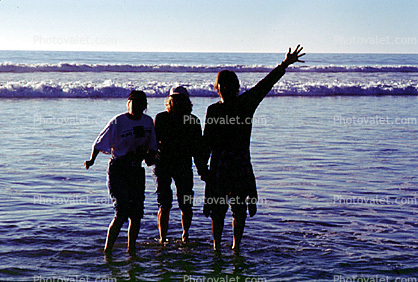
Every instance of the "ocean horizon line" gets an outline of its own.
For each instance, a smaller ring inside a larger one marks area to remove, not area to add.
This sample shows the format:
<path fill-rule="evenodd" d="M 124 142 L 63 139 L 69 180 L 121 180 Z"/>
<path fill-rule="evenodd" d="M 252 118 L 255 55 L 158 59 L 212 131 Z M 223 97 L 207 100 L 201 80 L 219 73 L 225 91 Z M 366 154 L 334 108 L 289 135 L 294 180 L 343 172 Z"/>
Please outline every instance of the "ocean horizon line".
<path fill-rule="evenodd" d="M 226 54 L 286 54 L 287 50 L 283 52 L 257 51 L 246 52 L 240 51 L 151 51 L 115 50 L 42 50 L 20 49 L 0 49 L 0 52 L 41 52 L 64 53 L 124 53 L 122 54 L 131 53 L 143 53 L 147 54 L 158 53 L 189 54 Z M 418 55 L 418 53 L 406 53 L 384 52 L 310 52 L 306 54 L 326 54 L 341 55 L 348 54 L 346 55 L 365 54 L 388 55 Z"/>

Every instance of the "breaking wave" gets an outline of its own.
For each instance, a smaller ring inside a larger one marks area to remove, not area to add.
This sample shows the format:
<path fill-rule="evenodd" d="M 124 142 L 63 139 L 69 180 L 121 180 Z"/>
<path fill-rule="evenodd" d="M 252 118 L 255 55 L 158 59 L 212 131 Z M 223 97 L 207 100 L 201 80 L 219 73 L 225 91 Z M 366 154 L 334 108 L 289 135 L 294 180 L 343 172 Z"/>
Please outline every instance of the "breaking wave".
<path fill-rule="evenodd" d="M 195 66 L 191 65 L 177 65 L 173 64 L 151 65 L 110 64 L 90 64 L 70 63 L 48 64 L 31 64 L 9 63 L 0 63 L 0 73 L 26 73 L 49 72 L 94 72 L 98 73 L 103 72 L 120 72 L 124 73 L 129 72 L 161 72 L 182 73 L 186 72 L 201 73 L 208 73 L 217 72 L 223 69 L 228 69 L 237 72 L 268 72 L 275 66 L 255 65 L 199 65 Z M 312 72 L 325 73 L 330 72 L 334 73 L 345 72 L 365 72 L 363 73 L 387 72 L 418 73 L 418 66 L 408 65 L 383 66 L 379 65 L 371 66 L 349 66 L 327 65 L 318 66 L 293 66 L 289 67 L 288 72 Z"/>
<path fill-rule="evenodd" d="M 8 82 L 0 85 L 0 98 L 126 98 L 129 92 L 134 89 L 145 91 L 149 97 L 166 97 L 173 84 L 162 82 L 150 82 L 146 84 L 124 83 L 119 83 L 108 80 L 100 83 L 86 82 L 78 82 L 22 81 Z M 365 82 L 360 83 L 324 82 L 280 82 L 270 91 L 269 96 L 329 96 L 352 95 L 364 96 L 367 95 L 418 95 L 418 85 L 412 80 L 407 80 L 402 82 L 397 81 Z M 203 83 L 200 85 L 193 85 L 187 86 L 191 96 L 196 97 L 216 97 L 217 95 L 213 89 L 213 84 L 207 83 Z M 247 90 L 250 86 L 243 85 L 241 91 Z"/>

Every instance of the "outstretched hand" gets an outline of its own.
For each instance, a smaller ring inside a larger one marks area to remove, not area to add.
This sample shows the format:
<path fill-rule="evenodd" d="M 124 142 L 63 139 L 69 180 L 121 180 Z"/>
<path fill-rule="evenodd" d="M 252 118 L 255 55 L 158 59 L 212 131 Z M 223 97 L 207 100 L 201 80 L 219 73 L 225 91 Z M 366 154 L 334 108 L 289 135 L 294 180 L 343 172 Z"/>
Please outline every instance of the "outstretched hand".
<path fill-rule="evenodd" d="M 90 167 L 94 164 L 94 160 L 87 160 L 89 161 L 85 161 L 84 164 L 85 167 L 88 171 L 89 167 Z"/>
<path fill-rule="evenodd" d="M 306 54 L 304 53 L 300 54 L 301 50 L 302 52 L 303 47 L 300 47 L 300 45 L 298 45 L 293 53 L 291 52 L 291 48 L 289 48 L 289 52 L 288 52 L 284 61 L 283 62 L 283 63 L 286 67 L 296 62 L 300 62 L 302 63 L 306 62 L 298 59 Z"/>

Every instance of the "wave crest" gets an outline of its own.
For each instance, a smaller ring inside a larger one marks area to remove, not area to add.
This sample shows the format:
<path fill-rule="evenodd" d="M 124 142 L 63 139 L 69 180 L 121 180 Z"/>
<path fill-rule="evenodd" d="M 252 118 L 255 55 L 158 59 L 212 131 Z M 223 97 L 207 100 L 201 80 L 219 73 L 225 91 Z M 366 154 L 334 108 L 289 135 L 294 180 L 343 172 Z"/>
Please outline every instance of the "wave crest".
<path fill-rule="evenodd" d="M 49 72 L 121 72 L 161 72 L 182 73 L 186 72 L 199 73 L 207 73 L 218 72 L 223 69 L 228 69 L 237 72 L 247 72 L 251 73 L 258 72 L 269 72 L 275 66 L 253 65 L 215 65 L 211 66 L 201 65 L 196 66 L 163 64 L 165 65 L 141 65 L 119 64 L 86 64 L 70 63 L 48 64 L 31 64 L 9 63 L 0 63 L 0 73 L 26 73 Z M 414 73 L 418 72 L 418 66 L 406 65 L 398 65 L 382 66 L 378 65 L 372 66 L 348 66 L 326 65 L 319 65 L 317 66 L 292 66 L 288 68 L 287 72 L 312 72 L 325 73 L 330 72 L 334 73 L 343 72 L 362 72 L 366 73 L 381 72 L 410 72 Z"/>
<path fill-rule="evenodd" d="M 145 91 L 149 97 L 167 97 L 172 83 L 150 82 L 148 84 L 120 83 L 108 80 L 100 83 L 84 82 L 52 82 L 40 81 L 36 82 L 28 81 L 9 82 L 4 84 L 0 84 L 0 98 L 126 98 L 131 90 L 137 89 Z M 370 95 L 418 95 L 418 86 L 413 80 L 408 80 L 402 82 L 388 81 L 355 83 L 327 82 L 280 82 L 270 91 L 269 96 L 328 96 L 351 95 L 365 96 Z M 186 85 L 191 96 L 198 97 L 217 97 L 216 93 L 213 89 L 213 84 L 207 83 L 203 83 L 200 85 Z M 250 86 L 245 86 L 240 90 L 244 91 L 250 88 Z"/>

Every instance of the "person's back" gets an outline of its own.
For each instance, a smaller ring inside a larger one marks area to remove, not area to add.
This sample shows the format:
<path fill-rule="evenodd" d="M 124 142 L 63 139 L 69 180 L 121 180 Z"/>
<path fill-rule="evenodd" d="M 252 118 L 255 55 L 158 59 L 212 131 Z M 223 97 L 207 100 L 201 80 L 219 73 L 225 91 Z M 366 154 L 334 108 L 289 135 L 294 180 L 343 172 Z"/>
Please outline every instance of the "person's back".
<path fill-rule="evenodd" d="M 251 99 L 250 97 L 257 94 L 250 90 L 250 91 L 244 93 L 227 101 L 213 104 L 208 107 L 205 125 L 205 136 L 207 144 L 208 144 L 213 152 L 220 152 L 224 151 L 235 152 L 245 152 L 249 151 L 252 128 L 252 119 L 255 111 L 259 103 Z"/>
<path fill-rule="evenodd" d="M 208 106 L 203 137 L 205 148 L 205 160 L 210 159 L 210 166 L 205 193 L 204 215 L 212 217 L 212 227 L 215 250 L 219 250 L 224 223 L 224 219 L 228 208 L 228 202 L 231 207 L 233 219 L 233 249 L 238 251 L 245 225 L 245 220 L 247 216 L 247 200 L 248 202 L 248 210 L 251 217 L 256 214 L 256 204 L 258 200 L 255 178 L 250 159 L 250 143 L 252 127 L 252 120 L 255 110 L 274 85 L 284 74 L 287 66 L 298 61 L 303 54 L 299 54 L 302 50 L 299 45 L 292 54 L 290 48 L 285 60 L 255 86 L 241 95 L 238 95 L 239 89 L 239 80 L 234 72 L 225 70 L 218 73 L 214 86 L 222 101 Z"/>
<path fill-rule="evenodd" d="M 124 223 L 130 219 L 128 238 L 128 253 L 135 256 L 136 245 L 141 219 L 144 213 L 145 187 L 145 170 L 142 166 L 143 159 L 148 166 L 153 165 L 157 148 L 153 122 L 152 118 L 143 113 L 147 106 L 146 94 L 142 91 L 137 91 L 133 90 L 129 95 L 127 104 L 128 112 L 118 115 L 109 122 L 96 139 L 94 143 L 91 158 L 84 163 L 86 170 L 93 165 L 99 153 L 111 154 L 111 158 L 107 172 L 107 186 L 114 205 L 115 215 L 109 227 L 104 252 L 109 255 Z"/>
<path fill-rule="evenodd" d="M 192 167 L 192 157 L 196 154 L 198 142 L 200 142 L 201 134 L 201 128 L 199 119 L 195 116 L 191 114 L 183 115 L 177 115 L 166 111 L 158 114 L 155 118 L 156 133 L 158 144 L 158 152 L 155 160 L 159 163 L 165 164 L 176 167 Z M 186 120 L 189 122 L 184 122 Z"/>
<path fill-rule="evenodd" d="M 158 216 L 158 224 L 160 235 L 160 244 L 166 243 L 166 236 L 168 228 L 169 216 L 172 207 L 173 195 L 171 188 L 172 179 L 174 180 L 177 188 L 177 196 L 179 207 L 182 213 L 182 217 L 183 233 L 182 238 L 183 242 L 187 242 L 193 214 L 192 210 L 194 193 L 193 188 L 193 181 L 192 158 L 193 158 L 199 173 L 207 172 L 207 164 L 203 163 L 203 160 L 200 148 L 201 145 L 202 133 L 200 122 L 198 118 L 191 114 L 192 106 L 187 90 L 182 86 L 173 88 L 166 102 L 166 111 L 158 114 L 155 118 L 155 129 L 158 148 L 154 171 L 157 191 L 156 192 L 159 209 Z"/>

